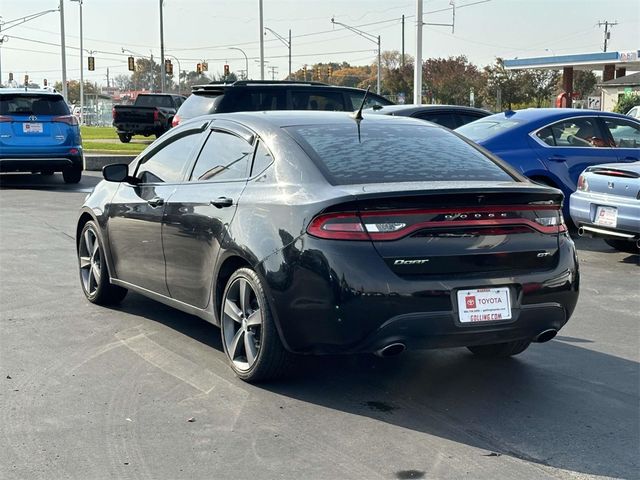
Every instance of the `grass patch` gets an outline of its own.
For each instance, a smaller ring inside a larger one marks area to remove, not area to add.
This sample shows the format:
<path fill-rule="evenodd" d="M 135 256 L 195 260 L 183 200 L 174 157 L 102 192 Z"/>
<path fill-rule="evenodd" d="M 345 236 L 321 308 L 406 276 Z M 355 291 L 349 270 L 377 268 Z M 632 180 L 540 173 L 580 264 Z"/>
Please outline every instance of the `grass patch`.
<path fill-rule="evenodd" d="M 83 141 L 83 146 L 85 153 L 101 153 L 124 154 L 134 154 L 136 155 L 144 150 L 147 146 L 146 144 L 132 143 L 127 144 L 119 143 L 112 143 L 88 140 Z"/>
<path fill-rule="evenodd" d="M 81 133 L 83 140 L 102 139 L 118 139 L 116 131 L 114 127 L 83 126 L 81 126 Z"/>

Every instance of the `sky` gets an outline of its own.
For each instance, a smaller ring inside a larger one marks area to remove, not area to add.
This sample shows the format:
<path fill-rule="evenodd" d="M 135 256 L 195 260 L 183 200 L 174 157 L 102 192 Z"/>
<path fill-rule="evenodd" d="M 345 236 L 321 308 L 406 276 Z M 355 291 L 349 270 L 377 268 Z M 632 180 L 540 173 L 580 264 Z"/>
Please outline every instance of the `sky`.
<path fill-rule="evenodd" d="M 522 58 L 602 51 L 603 29 L 597 22 L 618 22 L 611 29 L 608 51 L 640 50 L 640 0 L 456 0 L 455 32 L 449 26 L 423 25 L 423 58 L 465 55 L 472 62 L 480 66 L 492 64 L 496 58 Z M 402 15 L 405 15 L 405 52 L 414 56 L 416 49 L 416 0 L 263 0 L 264 25 L 286 38 L 292 32 L 292 71 L 308 64 L 346 61 L 355 66 L 375 63 L 377 44 L 341 27 L 332 25 L 331 18 L 381 38 L 381 50 L 402 50 Z M 164 0 L 164 28 L 165 52 L 177 58 L 183 70 L 194 70 L 198 61 L 208 61 L 210 73 L 221 74 L 225 63 L 235 72 L 246 67 L 243 53 L 228 47 L 241 48 L 248 57 L 249 78 L 260 79 L 259 52 L 259 0 Z M 84 79 L 106 85 L 107 67 L 111 78 L 127 72 L 127 53 L 122 53 L 123 48 L 135 52 L 135 56 L 160 57 L 159 0 L 83 0 L 84 49 L 94 51 L 96 71 L 84 71 Z M 20 80 L 27 72 L 33 81 L 39 83 L 46 77 L 51 83 L 61 79 L 60 16 L 55 12 L 6 30 L 9 25 L 1 27 L 0 38 L 4 38 L 0 51 L 2 80 L 7 81 L 9 71 Z M 67 53 L 67 79 L 79 79 L 79 3 L 69 0 L 64 0 Z M 288 72 L 288 48 L 268 31 L 264 37 L 265 78 L 284 78 Z M 0 0 L 0 22 L 6 22 L 46 10 L 57 9 L 60 0 Z M 449 0 L 423 0 L 424 23 L 450 24 L 453 18 Z"/>

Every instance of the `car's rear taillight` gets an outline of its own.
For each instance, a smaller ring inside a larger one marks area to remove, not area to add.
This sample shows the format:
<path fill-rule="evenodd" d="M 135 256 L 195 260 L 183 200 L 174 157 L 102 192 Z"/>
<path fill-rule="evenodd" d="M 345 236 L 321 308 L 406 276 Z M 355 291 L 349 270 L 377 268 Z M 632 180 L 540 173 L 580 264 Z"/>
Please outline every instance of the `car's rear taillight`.
<path fill-rule="evenodd" d="M 114 108 L 112 108 L 112 119 L 114 119 L 115 121 L 116 117 L 116 109 Z"/>
<path fill-rule="evenodd" d="M 180 119 L 179 115 L 175 115 L 172 120 L 172 127 L 178 126 L 180 123 Z"/>
<path fill-rule="evenodd" d="M 13 120 L 13 118 L 8 116 L 0 115 L 0 123 L 8 122 L 12 122 Z"/>
<path fill-rule="evenodd" d="M 80 125 L 79 124 L 77 117 L 73 115 L 61 115 L 63 116 L 59 116 L 53 117 L 52 121 L 54 122 L 63 123 L 74 126 Z"/>
<path fill-rule="evenodd" d="M 581 174 L 578 179 L 577 186 L 577 190 L 580 191 L 585 191 L 585 192 L 589 191 L 589 187 L 588 182 L 584 174 Z"/>
<path fill-rule="evenodd" d="M 322 214 L 314 218 L 309 225 L 307 231 L 310 235 L 321 238 L 340 240 L 364 240 L 385 241 L 396 240 L 421 230 L 436 229 L 444 230 L 469 229 L 486 229 L 493 231 L 497 228 L 514 228 L 513 233 L 527 231 L 520 227 L 546 234 L 556 234 L 567 231 L 559 205 L 528 205 L 516 206 L 504 206 L 445 208 L 418 210 L 389 210 L 362 212 L 347 212 Z"/>
<path fill-rule="evenodd" d="M 158 110 L 154 110 L 153 114 L 153 118 L 154 122 L 159 120 L 159 112 Z"/>

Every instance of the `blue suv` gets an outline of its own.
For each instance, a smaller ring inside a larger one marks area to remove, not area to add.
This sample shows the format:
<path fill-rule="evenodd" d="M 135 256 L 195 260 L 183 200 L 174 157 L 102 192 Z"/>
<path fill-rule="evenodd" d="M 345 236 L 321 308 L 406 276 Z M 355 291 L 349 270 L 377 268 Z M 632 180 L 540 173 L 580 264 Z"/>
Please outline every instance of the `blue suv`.
<path fill-rule="evenodd" d="M 83 168 L 83 157 L 82 144 L 78 120 L 70 111 L 62 95 L 54 91 L 35 89 L 15 89 L 1 88 L 0 93 L 0 172 L 39 172 L 46 174 L 62 172 L 65 183 L 76 183 L 80 181 Z"/>

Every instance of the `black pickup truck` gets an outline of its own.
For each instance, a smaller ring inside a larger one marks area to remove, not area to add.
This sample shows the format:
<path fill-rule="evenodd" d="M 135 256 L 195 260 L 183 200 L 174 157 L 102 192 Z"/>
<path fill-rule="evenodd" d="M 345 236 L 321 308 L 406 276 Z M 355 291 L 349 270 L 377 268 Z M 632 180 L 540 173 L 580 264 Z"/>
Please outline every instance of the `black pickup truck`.
<path fill-rule="evenodd" d="M 133 135 L 154 135 L 158 137 L 171 128 L 174 115 L 186 98 L 182 96 L 169 94 L 139 94 L 133 105 L 114 105 L 113 110 L 113 125 L 116 129 L 121 142 L 128 143 Z"/>

